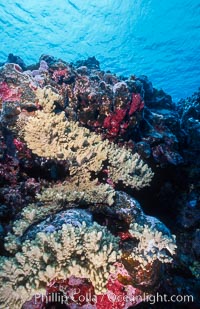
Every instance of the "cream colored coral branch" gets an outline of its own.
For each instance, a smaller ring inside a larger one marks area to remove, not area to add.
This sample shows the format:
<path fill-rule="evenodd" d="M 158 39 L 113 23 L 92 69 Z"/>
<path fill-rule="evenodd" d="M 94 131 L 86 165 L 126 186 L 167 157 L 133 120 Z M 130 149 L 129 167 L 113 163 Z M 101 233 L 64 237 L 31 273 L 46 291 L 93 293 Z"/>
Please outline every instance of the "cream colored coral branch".
<path fill-rule="evenodd" d="M 26 230 L 33 224 L 40 221 L 45 219 L 48 216 L 56 213 L 62 210 L 73 207 L 77 206 L 94 204 L 104 204 L 111 205 L 114 203 L 115 191 L 110 185 L 106 184 L 97 184 L 97 180 L 91 181 L 87 173 L 83 175 L 77 175 L 71 178 L 70 181 L 66 181 L 60 184 L 57 184 L 49 188 L 43 189 L 40 194 L 37 194 L 36 199 L 40 202 L 41 206 L 37 206 L 37 204 L 30 204 L 23 208 L 20 219 L 15 221 L 13 225 L 13 233 L 15 234 L 8 233 L 5 239 L 5 247 L 8 251 L 12 252 L 16 252 L 19 245 L 19 237 L 23 235 Z"/>
<path fill-rule="evenodd" d="M 42 157 L 50 158 L 59 160 L 63 159 L 68 161 L 70 166 L 70 175 L 74 175 L 81 170 L 82 174 L 90 172 L 99 173 L 102 169 L 105 162 L 108 164 L 109 177 L 116 183 L 121 180 L 124 185 L 139 189 L 150 184 L 153 174 L 150 168 L 143 162 L 138 154 L 132 155 L 131 151 L 119 147 L 107 140 L 102 141 L 101 137 L 85 128 L 79 126 L 77 122 L 69 121 L 65 118 L 64 112 L 57 114 L 54 111 L 54 101 L 59 100 L 59 96 L 53 92 L 49 87 L 42 89 L 38 89 L 36 93 L 40 104 L 44 110 L 37 111 L 34 117 L 29 118 L 24 128 L 24 138 L 29 148 L 36 154 Z"/>
<path fill-rule="evenodd" d="M 175 253 L 176 248 L 177 248 L 174 235 L 170 235 L 164 234 L 151 226 L 144 224 L 133 223 L 130 227 L 129 231 L 131 235 L 139 241 L 138 245 L 134 248 L 131 254 L 132 259 L 139 261 L 141 267 L 145 268 L 149 263 L 152 264 L 155 260 L 159 260 L 163 263 L 169 263 L 173 261 L 172 257 Z"/>
<path fill-rule="evenodd" d="M 40 293 L 45 295 L 45 288 L 52 278 L 65 279 L 73 275 L 79 278 L 86 278 L 91 281 L 97 294 L 105 292 L 105 288 L 109 274 L 114 271 L 114 263 L 120 258 L 121 254 L 119 250 L 119 239 L 111 234 L 106 228 L 95 223 L 91 226 L 87 226 L 84 221 L 80 227 L 75 227 L 71 225 L 63 225 L 61 230 L 48 234 L 41 232 L 37 234 L 34 240 L 26 240 L 22 245 L 21 252 L 19 252 L 12 258 L 4 257 L 0 259 L 0 308 L 5 309 L 9 308 L 18 309 L 35 294 Z"/>

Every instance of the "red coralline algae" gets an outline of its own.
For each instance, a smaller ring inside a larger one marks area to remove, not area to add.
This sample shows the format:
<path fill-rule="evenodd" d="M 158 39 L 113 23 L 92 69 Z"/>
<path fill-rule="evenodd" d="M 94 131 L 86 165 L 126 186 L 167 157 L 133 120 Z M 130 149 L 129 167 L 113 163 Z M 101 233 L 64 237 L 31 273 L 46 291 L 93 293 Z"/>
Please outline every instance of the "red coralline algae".
<path fill-rule="evenodd" d="M 107 133 L 112 136 L 116 136 L 118 135 L 121 128 L 122 122 L 124 119 L 126 115 L 127 110 L 123 109 L 116 109 L 115 112 L 114 112 L 106 117 L 104 120 L 103 126 L 106 130 L 107 128 Z"/>
<path fill-rule="evenodd" d="M 81 307 L 88 303 L 92 305 L 94 305 L 96 301 L 96 297 L 95 295 L 94 288 L 90 282 L 83 278 L 77 278 L 73 276 L 66 280 L 55 280 L 51 281 L 51 282 L 47 288 L 47 294 L 49 297 L 53 293 L 55 293 L 62 292 L 64 297 L 65 302 L 70 305 L 72 304 L 76 304 L 76 305 Z"/>
<path fill-rule="evenodd" d="M 133 237 L 128 231 L 126 232 L 119 232 L 118 235 L 122 241 L 133 238 Z"/>
<path fill-rule="evenodd" d="M 107 133 L 108 137 L 110 136 L 115 137 L 119 136 L 125 133 L 127 129 L 130 125 L 131 120 L 130 117 L 137 111 L 141 111 L 144 107 L 144 102 L 141 97 L 139 93 L 132 95 L 132 99 L 130 103 L 128 105 L 123 108 L 117 108 L 114 112 L 109 114 L 104 120 L 103 124 L 103 128 L 107 129 Z"/>
<path fill-rule="evenodd" d="M 142 291 L 129 285 L 125 285 L 118 280 L 117 276 L 119 275 L 123 276 L 128 279 L 128 272 L 124 269 L 122 264 L 116 263 L 117 268 L 117 272 L 109 277 L 107 285 L 107 291 L 105 294 L 97 295 L 95 293 L 94 288 L 90 282 L 86 279 L 82 278 L 77 278 L 73 276 L 68 279 L 53 279 L 47 286 L 45 295 L 37 295 L 33 296 L 31 300 L 25 303 L 22 308 L 25 309 L 45 309 L 45 306 L 49 303 L 56 303 L 65 304 L 72 309 L 76 308 L 105 309 L 126 309 L 130 306 L 134 306 L 141 302 L 143 293 Z"/>
<path fill-rule="evenodd" d="M 107 289 L 108 289 L 107 293 L 103 295 L 98 295 L 97 298 L 96 309 L 126 309 L 130 307 L 131 306 L 135 306 L 142 301 L 142 294 L 141 290 L 135 288 L 129 285 L 126 286 L 118 281 L 118 279 L 114 280 L 110 279 L 107 285 Z"/>
<path fill-rule="evenodd" d="M 67 72 L 68 72 L 66 68 L 64 69 L 59 69 L 54 71 L 52 77 L 56 82 L 59 82 L 60 78 L 62 78 L 66 76 Z"/>
<path fill-rule="evenodd" d="M 25 143 L 22 142 L 18 139 L 14 139 L 13 142 L 14 146 L 15 145 L 17 153 L 18 159 L 24 158 L 29 159 L 31 158 L 31 152 L 27 147 L 25 144 Z"/>
<path fill-rule="evenodd" d="M 24 147 L 24 143 L 23 143 L 17 139 L 14 139 L 13 142 L 15 146 L 18 151 L 22 151 Z"/>
<path fill-rule="evenodd" d="M 139 93 L 135 94 L 132 95 L 132 100 L 130 106 L 129 113 L 130 117 L 134 112 L 139 111 L 141 111 L 144 107 L 144 102 L 141 97 Z"/>
<path fill-rule="evenodd" d="M 10 88 L 6 82 L 0 82 L 0 101 L 4 102 L 7 101 L 20 101 L 21 94 L 20 93 L 18 87 Z"/>

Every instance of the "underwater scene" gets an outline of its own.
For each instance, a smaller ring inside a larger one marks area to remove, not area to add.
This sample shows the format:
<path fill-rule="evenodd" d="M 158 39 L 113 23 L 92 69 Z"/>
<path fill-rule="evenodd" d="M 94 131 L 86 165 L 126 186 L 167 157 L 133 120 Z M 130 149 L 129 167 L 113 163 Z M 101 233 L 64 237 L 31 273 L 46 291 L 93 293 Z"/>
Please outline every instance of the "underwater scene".
<path fill-rule="evenodd" d="M 200 2 L 196 0 L 62 0 L 53 1 L 40 0 L 0 0 L 1 47 L 0 52 L 0 309 L 172 309 L 181 308 L 200 309 Z"/>

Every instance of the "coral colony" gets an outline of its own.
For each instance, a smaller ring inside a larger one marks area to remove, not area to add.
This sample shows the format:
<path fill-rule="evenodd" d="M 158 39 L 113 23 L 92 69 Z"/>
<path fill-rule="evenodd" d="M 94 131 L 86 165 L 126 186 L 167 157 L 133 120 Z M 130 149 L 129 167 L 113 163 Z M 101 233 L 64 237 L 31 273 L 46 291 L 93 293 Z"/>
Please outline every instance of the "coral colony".
<path fill-rule="evenodd" d="M 193 98 L 181 102 L 180 106 L 174 106 L 170 96 L 153 88 L 146 76 L 117 77 L 109 72 L 101 72 L 98 61 L 94 57 L 74 64 L 70 64 L 46 55 L 41 56 L 39 64 L 26 67 L 21 58 L 9 55 L 8 61 L 0 67 L 0 106 L 1 110 L 0 143 L 0 215 L 3 222 L 0 226 L 1 253 L 0 264 L 0 308 L 5 309 L 45 309 L 49 303 L 66 304 L 65 308 L 112 309 L 125 309 L 144 301 L 143 294 L 150 297 L 157 292 L 164 276 L 170 280 L 170 270 L 178 259 L 177 254 L 185 254 L 181 249 L 177 250 L 176 238 L 160 220 L 145 214 L 139 203 L 133 196 L 153 188 L 163 170 L 169 168 L 183 166 L 191 188 L 189 192 L 183 194 L 182 203 L 187 199 L 187 211 L 196 211 L 196 217 L 190 220 L 185 213 L 186 206 L 179 209 L 182 214 L 182 225 L 194 227 L 193 221 L 198 220 L 198 183 L 193 184 L 195 169 L 188 171 L 184 161 L 189 165 L 198 150 L 196 136 L 200 126 L 198 118 L 200 114 L 198 93 Z M 187 265 L 196 281 L 200 267 L 197 257 L 193 264 Z M 196 257 L 200 255 L 198 244 L 200 236 L 195 230 L 196 241 L 193 245 Z M 165 198 L 170 190 L 162 186 Z M 190 138 L 189 144 L 185 141 Z"/>

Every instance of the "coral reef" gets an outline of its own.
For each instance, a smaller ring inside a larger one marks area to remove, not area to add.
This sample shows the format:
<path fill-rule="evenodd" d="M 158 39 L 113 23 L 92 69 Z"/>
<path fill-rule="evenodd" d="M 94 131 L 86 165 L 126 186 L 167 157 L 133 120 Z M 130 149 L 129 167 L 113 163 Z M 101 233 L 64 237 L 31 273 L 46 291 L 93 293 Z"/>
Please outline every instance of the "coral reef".
<path fill-rule="evenodd" d="M 6 62 L 0 69 L 0 186 L 0 247 L 1 251 L 0 266 L 0 304 L 1 308 L 46 309 L 50 304 L 39 296 L 34 303 L 34 296 L 41 292 L 50 297 L 55 293 L 69 296 L 73 289 L 80 289 L 74 298 L 68 297 L 66 304 L 68 308 L 127 309 L 140 303 L 144 292 L 153 296 L 157 291 L 171 295 L 178 294 L 194 295 L 194 303 L 199 305 L 198 295 L 200 291 L 199 276 L 199 228 L 200 198 L 199 125 L 200 117 L 199 92 L 175 105 L 170 96 L 161 90 L 156 90 L 146 76 L 119 77 L 109 72 L 101 71 L 99 63 L 94 57 L 72 64 L 48 55 L 42 55 L 38 63 L 27 67 L 20 57 L 10 54 Z M 92 294 L 90 301 L 80 300 L 80 296 L 87 295 L 88 291 Z"/>
<path fill-rule="evenodd" d="M 5 82 L 7 75 L 11 76 L 10 82 L 14 90 L 18 89 L 23 96 L 17 101 L 18 105 L 12 103 L 12 114 L 9 121 L 13 120 L 14 114 L 19 113 L 19 109 L 28 110 L 28 114 L 32 110 L 36 109 L 37 103 L 35 99 L 34 89 L 47 85 L 56 88 L 61 100 L 57 103 L 57 108 L 64 111 L 69 121 L 78 121 L 81 125 L 86 127 L 92 131 L 99 133 L 104 137 L 119 143 L 126 141 L 131 148 L 137 148 L 137 143 L 146 143 L 150 145 L 150 154 L 160 165 L 172 164 L 176 165 L 182 163 L 183 159 L 179 152 L 177 138 L 180 133 L 180 122 L 178 118 L 176 109 L 172 102 L 171 97 L 162 92 L 154 89 L 148 79 L 144 76 L 137 78 L 134 76 L 123 80 L 118 77 L 111 74 L 100 71 L 99 65 L 92 65 L 97 59 L 89 61 L 89 67 L 83 65 L 82 67 L 78 61 L 74 66 L 61 60 L 57 60 L 44 54 L 40 59 L 40 63 L 23 72 L 22 69 L 17 71 L 14 64 L 8 63 L 1 70 L 2 82 Z"/>

